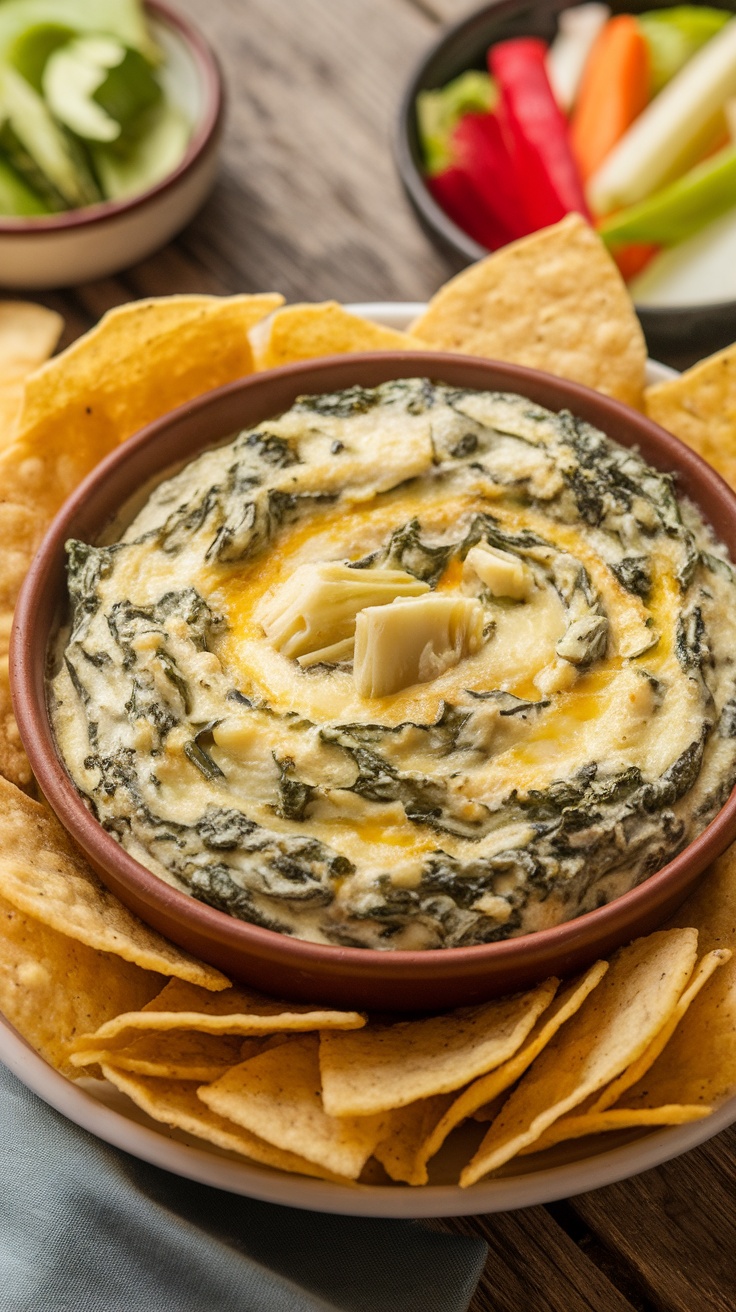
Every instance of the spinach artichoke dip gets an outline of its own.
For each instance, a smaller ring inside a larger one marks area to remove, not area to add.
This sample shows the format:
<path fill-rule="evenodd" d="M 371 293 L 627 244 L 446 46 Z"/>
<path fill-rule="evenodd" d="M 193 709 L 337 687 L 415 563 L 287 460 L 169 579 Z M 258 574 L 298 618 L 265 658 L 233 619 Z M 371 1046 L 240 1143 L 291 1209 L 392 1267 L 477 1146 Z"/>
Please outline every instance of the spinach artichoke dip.
<path fill-rule="evenodd" d="M 383 949 L 424 949 L 484 943 L 546 928 L 607 903 L 655 872 L 703 829 L 727 798 L 736 777 L 736 584 L 726 552 L 668 477 L 568 412 L 553 414 L 516 395 L 465 390 L 414 378 L 299 399 L 288 412 L 208 451 L 157 487 L 120 540 L 103 546 L 67 543 L 72 622 L 62 638 L 50 690 L 55 732 L 70 774 L 96 817 L 129 853 L 166 881 L 232 916 L 309 941 Z"/>

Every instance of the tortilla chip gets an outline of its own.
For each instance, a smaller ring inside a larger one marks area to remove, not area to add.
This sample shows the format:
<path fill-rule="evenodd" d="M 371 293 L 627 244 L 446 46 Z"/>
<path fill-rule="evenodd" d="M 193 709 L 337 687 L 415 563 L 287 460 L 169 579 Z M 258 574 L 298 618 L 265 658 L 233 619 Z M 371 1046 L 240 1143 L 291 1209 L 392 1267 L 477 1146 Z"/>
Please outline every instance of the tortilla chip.
<path fill-rule="evenodd" d="M 80 1074 L 67 1060 L 68 1041 L 91 1026 L 99 1026 L 122 1009 L 143 1006 L 160 985 L 156 976 L 114 956 L 96 951 L 34 920 L 0 898 L 0 1009 L 6 1018 L 45 1060 L 66 1075 L 76 1077 Z"/>
<path fill-rule="evenodd" d="M 93 950 L 112 953 L 148 971 L 177 976 L 211 990 L 226 989 L 230 981 L 215 968 L 200 962 L 144 924 L 107 890 L 51 812 L 0 777 L 0 895 L 20 911 Z"/>
<path fill-rule="evenodd" d="M 444 1114 L 455 1100 L 453 1092 L 424 1099 L 388 1113 L 384 1137 L 374 1150 L 374 1155 L 391 1179 L 414 1185 L 422 1185 L 428 1182 L 426 1159 L 421 1150 L 435 1126 L 444 1119 Z"/>
<path fill-rule="evenodd" d="M 701 1119 L 710 1114 L 711 1109 L 703 1106 L 675 1104 L 652 1108 L 632 1110 L 616 1108 L 599 1112 L 589 1112 L 581 1115 L 566 1117 L 555 1123 L 534 1144 L 520 1151 L 519 1156 L 526 1156 L 543 1151 L 561 1142 L 601 1133 L 638 1127 L 651 1127 L 683 1124 Z"/>
<path fill-rule="evenodd" d="M 577 1014 L 553 1038 L 507 1100 L 470 1164 L 461 1172 L 460 1183 L 464 1188 L 497 1168 L 542 1136 L 547 1128 L 617 1076 L 639 1057 L 670 1017 L 691 974 L 697 949 L 697 931 L 690 929 L 661 931 L 637 940 L 614 956 L 605 977 Z"/>
<path fill-rule="evenodd" d="M 646 1050 L 622 1075 L 604 1090 L 591 1106 L 591 1112 L 601 1112 L 616 1105 L 624 1093 L 643 1077 L 663 1051 L 692 1002 L 717 968 L 727 963 L 733 953 L 725 949 L 717 949 L 704 956 L 698 964 L 670 1019 Z"/>
<path fill-rule="evenodd" d="M 734 954 L 693 1001 L 664 1050 L 643 1078 L 626 1093 L 626 1107 L 649 1107 L 671 1102 L 715 1106 L 736 1093 L 736 846 L 732 846 L 715 864 L 677 915 L 676 924 L 692 924 L 699 930 L 701 947 L 707 951 L 725 948 Z"/>
<path fill-rule="evenodd" d="M 645 394 L 645 407 L 647 415 L 694 450 L 713 466 L 732 487 L 736 488 L 736 343 L 699 363 L 676 378 L 649 387 Z"/>
<path fill-rule="evenodd" d="M 295 1032 L 334 1028 L 354 1029 L 365 1025 L 365 1018 L 361 1013 L 317 1008 L 310 1005 L 278 1001 L 239 987 L 232 987 L 215 994 L 178 980 L 171 980 L 154 1000 L 140 1011 L 118 1015 L 94 1033 L 83 1036 L 75 1045 L 75 1051 L 89 1051 L 106 1046 L 125 1047 L 135 1036 L 135 1031 L 158 1031 L 191 1030 L 213 1034 L 254 1035 L 288 1031 Z"/>
<path fill-rule="evenodd" d="M 325 1179 L 339 1179 L 298 1155 L 277 1148 L 213 1112 L 198 1099 L 194 1085 L 190 1082 L 149 1078 L 122 1071 L 111 1065 L 103 1067 L 103 1075 L 153 1119 L 256 1162 L 282 1170 Z"/>
<path fill-rule="evenodd" d="M 77 485 L 109 451 L 148 423 L 198 395 L 252 372 L 252 356 L 246 331 L 283 300 L 279 295 L 230 297 L 182 296 L 135 302 L 110 311 L 94 329 L 28 377 L 17 434 L 12 444 L 0 453 L 0 539 L 4 547 L 0 580 L 0 773 L 20 784 L 28 784 L 31 774 L 12 715 L 6 662 L 12 612 L 26 571 L 53 516 Z"/>
<path fill-rule="evenodd" d="M 511 244 L 466 269 L 442 287 L 410 330 L 429 347 L 531 366 L 583 384 L 638 408 L 642 403 L 647 353 L 644 337 L 625 284 L 601 240 L 580 216 L 572 213 L 557 224 Z"/>
<path fill-rule="evenodd" d="M 211 1110 L 233 1121 L 283 1150 L 295 1152 L 332 1173 L 356 1180 L 383 1133 L 383 1118 L 379 1116 L 337 1118 L 326 1114 L 322 1105 L 319 1059 L 319 1039 L 317 1035 L 308 1035 L 263 1053 L 231 1069 L 215 1083 L 198 1089 L 198 1096 Z"/>
<path fill-rule="evenodd" d="M 427 1177 L 426 1164 L 440 1149 L 446 1138 L 454 1128 L 484 1105 L 494 1104 L 497 1097 L 518 1080 L 564 1023 L 577 1012 L 586 998 L 598 984 L 608 969 L 608 962 L 598 961 L 582 977 L 564 986 L 555 997 L 548 1010 L 544 1012 L 521 1047 L 510 1060 L 473 1083 L 456 1098 L 433 1125 L 428 1125 L 426 1138 L 417 1147 L 413 1173 L 424 1178 L 417 1182 L 424 1183 Z"/>
<path fill-rule="evenodd" d="M 63 319 L 55 312 L 33 303 L 4 301 L 0 303 L 0 450 L 12 443 L 17 432 L 25 394 L 25 380 L 28 374 L 45 362 L 54 350 L 63 327 Z"/>
<path fill-rule="evenodd" d="M 0 451 L 14 441 L 24 398 L 25 384 L 23 378 L 3 383 L 0 387 Z"/>
<path fill-rule="evenodd" d="M 482 1005 L 426 1019 L 372 1026 L 356 1035 L 326 1033 L 321 1036 L 320 1057 L 324 1108 L 332 1116 L 366 1115 L 401 1107 L 423 1098 L 452 1091 L 508 1060 L 524 1041 L 538 1017 L 550 1003 L 560 981 L 551 979 L 529 992 L 495 1000 Z"/>
<path fill-rule="evenodd" d="M 32 302 L 2 301 L 0 305 L 0 387 L 8 382 L 23 378 L 44 363 L 54 351 L 64 326 L 63 318 L 56 312 Z"/>
<path fill-rule="evenodd" d="M 97 1064 L 114 1064 L 118 1069 L 152 1077 L 201 1082 L 212 1082 L 242 1060 L 241 1041 L 237 1036 L 217 1035 L 175 1030 L 172 1034 L 144 1033 L 123 1048 L 106 1050 L 105 1048 L 71 1053 L 70 1064 L 76 1068 Z M 250 1041 L 255 1043 L 254 1056 L 259 1048 L 258 1041 Z"/>
<path fill-rule="evenodd" d="M 269 369 L 298 361 L 347 353 L 393 350 L 424 350 L 424 344 L 408 334 L 378 325 L 349 312 L 336 302 L 308 303 L 290 305 L 274 314 L 271 319 L 251 336 L 257 369 Z"/>

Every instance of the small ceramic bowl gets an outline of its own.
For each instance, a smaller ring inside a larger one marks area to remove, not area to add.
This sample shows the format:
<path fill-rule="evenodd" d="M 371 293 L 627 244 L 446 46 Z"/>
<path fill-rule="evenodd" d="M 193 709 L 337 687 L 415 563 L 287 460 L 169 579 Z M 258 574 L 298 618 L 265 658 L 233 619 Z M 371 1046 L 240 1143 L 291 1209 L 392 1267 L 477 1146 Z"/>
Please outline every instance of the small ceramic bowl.
<path fill-rule="evenodd" d="M 157 0 L 146 0 L 146 11 L 154 37 L 166 56 L 161 75 L 168 98 L 186 114 L 194 126 L 188 148 L 176 169 L 151 189 L 123 200 L 108 202 L 33 220 L 0 217 L 0 288 L 48 289 L 76 284 L 106 276 L 140 261 L 167 242 L 193 217 L 211 190 L 215 180 L 219 145 L 224 121 L 224 98 L 222 78 L 215 56 L 199 31 L 177 12 Z"/>
<path fill-rule="evenodd" d="M 46 702 L 47 653 L 67 606 L 64 542 L 70 537 L 97 542 L 114 519 L 120 532 L 137 508 L 130 499 L 209 446 L 288 408 L 299 394 L 329 392 L 357 384 L 369 387 L 390 379 L 425 375 L 459 387 L 513 391 L 555 411 L 566 407 L 626 446 L 636 447 L 656 467 L 677 473 L 681 491 L 690 496 L 736 559 L 736 496 L 709 466 L 680 442 L 637 413 L 584 387 L 518 366 L 431 352 L 343 356 L 258 374 L 200 398 L 143 430 L 102 462 L 66 503 L 50 528 L 27 576 L 16 610 L 10 656 L 11 687 L 21 737 L 44 795 L 109 887 L 137 914 L 172 940 L 236 978 L 277 995 L 386 1010 L 427 1010 L 473 1002 L 530 985 L 552 974 L 569 975 L 637 935 L 651 931 L 673 913 L 707 865 L 736 837 L 736 790 L 710 825 L 674 860 L 637 887 L 606 906 L 548 930 L 487 945 L 426 951 L 381 951 L 316 944 L 293 938 L 232 918 L 167 885 L 129 855 L 92 816 L 65 770 L 53 734 Z M 119 509 L 131 505 L 120 522 Z"/>
<path fill-rule="evenodd" d="M 415 106 L 419 91 L 441 87 L 468 68 L 486 68 L 486 52 L 492 44 L 517 36 L 535 35 L 551 43 L 557 31 L 557 14 L 571 5 L 571 0 L 494 0 L 446 31 L 427 51 L 411 78 L 401 104 L 395 130 L 395 158 L 403 186 L 424 230 L 458 269 L 488 254 L 487 250 L 470 237 L 446 215 L 425 186 Z M 652 357 L 682 369 L 700 358 L 727 345 L 736 339 L 736 300 L 713 300 L 707 303 L 659 308 L 640 303 L 636 306 Z M 652 9 L 651 0 L 608 0 L 612 12 L 635 13 Z M 726 0 L 721 7 L 736 10 L 736 0 Z"/>

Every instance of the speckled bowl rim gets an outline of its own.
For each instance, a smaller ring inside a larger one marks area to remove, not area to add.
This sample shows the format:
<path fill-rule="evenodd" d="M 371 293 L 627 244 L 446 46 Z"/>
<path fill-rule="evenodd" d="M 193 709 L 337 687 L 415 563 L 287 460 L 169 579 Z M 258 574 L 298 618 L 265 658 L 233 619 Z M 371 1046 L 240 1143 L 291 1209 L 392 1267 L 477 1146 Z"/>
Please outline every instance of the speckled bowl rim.
<path fill-rule="evenodd" d="M 177 167 L 152 187 L 125 199 L 105 201 L 53 215 L 30 218 L 0 218 L 0 238 L 19 236 L 26 238 L 41 238 L 49 234 L 88 228 L 91 224 L 97 227 L 152 204 L 171 190 L 193 169 L 220 135 L 224 124 L 225 106 L 224 83 L 217 58 L 199 29 L 177 11 L 160 0 L 144 0 L 144 8 L 162 24 L 173 29 L 187 47 L 196 65 L 202 94 L 202 110 L 184 154 Z"/>
<path fill-rule="evenodd" d="M 65 503 L 46 534 L 24 582 L 16 608 L 10 646 L 10 675 L 14 708 L 22 740 L 41 789 L 64 825 L 99 868 L 113 870 L 120 885 L 131 888 L 142 903 L 195 926 L 208 940 L 260 958 L 281 958 L 285 969 L 301 971 L 306 979 L 337 973 L 356 981 L 435 983 L 474 976 L 474 967 L 494 959 L 496 970 L 523 962 L 526 973 L 550 974 L 549 952 L 560 959 L 583 948 L 590 955 L 631 939 L 630 923 L 646 913 L 655 920 L 663 901 L 669 914 L 684 898 L 698 874 L 736 838 L 736 787 L 709 826 L 665 867 L 613 902 L 552 928 L 490 944 L 418 951 L 352 948 L 308 942 L 237 920 L 166 884 L 127 853 L 91 815 L 62 764 L 51 727 L 44 690 L 47 647 L 54 625 L 41 632 L 39 602 L 49 571 L 59 572 L 70 528 L 106 486 L 111 497 L 110 482 L 148 448 L 217 407 L 264 394 L 258 412 L 263 420 L 285 406 L 267 401 L 272 392 L 282 389 L 291 397 L 357 383 L 368 387 L 394 377 L 428 376 L 454 385 L 514 391 L 557 409 L 565 408 L 621 438 L 622 429 L 658 467 L 676 471 L 707 521 L 736 558 L 736 495 L 712 468 L 689 448 L 639 413 L 586 387 L 520 366 L 428 351 L 339 356 L 259 373 L 206 394 L 148 426 L 102 461 Z M 220 442 L 237 430 L 237 423 L 188 447 L 186 458 Z M 119 506 L 130 495 L 134 484 L 116 499 Z M 161 464 L 162 479 L 171 463 Z M 654 462 L 650 447 L 662 457 Z M 98 513 L 98 534 L 104 529 Z"/>

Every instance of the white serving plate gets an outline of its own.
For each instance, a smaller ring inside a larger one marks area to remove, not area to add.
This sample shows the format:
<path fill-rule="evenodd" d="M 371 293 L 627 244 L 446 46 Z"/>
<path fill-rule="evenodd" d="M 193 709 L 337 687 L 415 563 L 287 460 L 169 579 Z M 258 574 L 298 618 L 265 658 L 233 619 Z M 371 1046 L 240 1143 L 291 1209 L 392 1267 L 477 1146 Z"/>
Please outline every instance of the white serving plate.
<path fill-rule="evenodd" d="M 95 1080 L 69 1081 L 50 1067 L 0 1015 L 0 1060 L 32 1091 L 67 1118 L 113 1146 L 185 1178 L 264 1201 L 337 1214 L 405 1218 L 434 1217 L 497 1212 L 533 1206 L 583 1193 L 640 1173 L 695 1148 L 736 1122 L 736 1097 L 727 1102 L 708 1118 L 682 1126 L 651 1131 L 632 1131 L 564 1144 L 537 1159 L 526 1157 L 509 1164 L 505 1173 L 463 1189 L 451 1182 L 487 1127 L 471 1125 L 456 1132 L 433 1163 L 429 1185 L 422 1187 L 387 1184 L 345 1186 L 277 1171 L 225 1152 L 154 1121 L 111 1086 Z M 422 304 L 378 302 L 346 307 L 389 328 L 404 329 L 423 310 Z M 650 361 L 647 375 L 652 383 L 674 375 L 668 367 Z"/>

